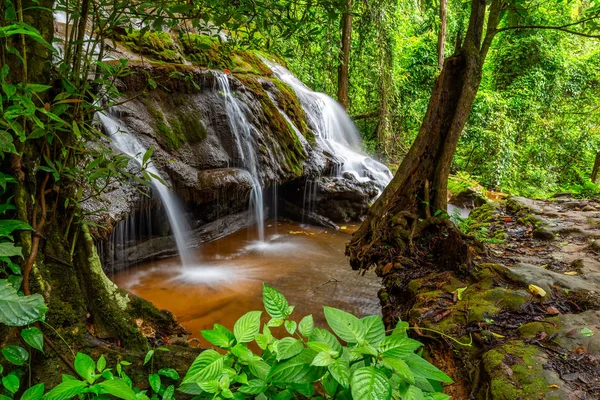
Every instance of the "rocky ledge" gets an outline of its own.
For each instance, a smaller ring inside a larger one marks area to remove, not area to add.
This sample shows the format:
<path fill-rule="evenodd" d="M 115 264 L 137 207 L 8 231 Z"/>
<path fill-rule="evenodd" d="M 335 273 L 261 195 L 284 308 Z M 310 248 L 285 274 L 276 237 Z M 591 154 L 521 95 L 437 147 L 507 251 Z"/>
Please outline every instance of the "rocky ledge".
<path fill-rule="evenodd" d="M 486 243 L 487 252 L 478 257 L 472 271 L 409 271 L 398 265 L 381 266 L 377 271 L 386 286 L 380 293 L 385 318 L 391 327 L 401 318 L 413 326 L 418 339 L 426 343 L 428 356 L 454 379 L 455 383 L 445 389 L 457 399 L 493 399 L 497 400 L 532 399 L 600 399 L 600 244 L 600 203 L 564 197 L 549 200 L 536 200 L 514 197 L 500 203 L 486 204 L 474 210 L 469 218 L 461 223 L 468 232 Z"/>

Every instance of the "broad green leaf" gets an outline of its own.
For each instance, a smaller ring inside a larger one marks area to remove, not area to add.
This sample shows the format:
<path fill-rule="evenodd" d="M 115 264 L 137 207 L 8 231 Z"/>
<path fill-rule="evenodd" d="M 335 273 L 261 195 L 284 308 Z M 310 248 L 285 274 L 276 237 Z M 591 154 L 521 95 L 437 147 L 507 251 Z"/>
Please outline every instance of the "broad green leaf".
<path fill-rule="evenodd" d="M 407 337 L 407 331 L 410 327 L 408 323 L 404 321 L 399 320 L 396 325 L 391 334 L 391 336 L 406 337 Z"/>
<path fill-rule="evenodd" d="M 400 390 L 400 395 L 401 393 L 402 400 L 425 400 L 425 399 L 423 391 L 419 388 L 413 385 L 409 385 L 405 390 Z"/>
<path fill-rule="evenodd" d="M 223 356 L 213 350 L 206 350 L 198 355 L 188 370 L 183 380 L 183 384 L 192 382 L 203 383 L 217 378 L 223 370 Z"/>
<path fill-rule="evenodd" d="M 326 370 L 324 368 L 314 367 L 310 365 L 317 353 L 310 349 L 304 348 L 301 353 L 290 359 L 284 362 L 274 365 L 269 374 L 269 380 L 273 382 L 290 383 L 312 383 L 322 377 Z"/>
<path fill-rule="evenodd" d="M 15 246 L 14 243 L 10 242 L 4 242 L 0 243 L 0 257 L 5 257 L 22 256 L 22 248 L 18 246 Z"/>
<path fill-rule="evenodd" d="M 176 370 L 175 370 L 171 368 L 163 368 L 158 371 L 158 374 L 172 379 L 176 381 L 179 379 L 179 375 Z"/>
<path fill-rule="evenodd" d="M 326 367 L 332 364 L 333 360 L 332 355 L 330 352 L 319 352 L 315 357 L 311 363 L 311 365 L 321 367 Z"/>
<path fill-rule="evenodd" d="M 43 396 L 44 392 L 44 383 L 40 383 L 31 387 L 24 392 L 21 398 L 21 400 L 41 400 Z"/>
<path fill-rule="evenodd" d="M 259 311 L 250 311 L 244 315 L 235 323 L 234 328 L 234 335 L 238 343 L 245 343 L 253 341 L 259 332 L 260 328 L 260 318 L 263 312 Z"/>
<path fill-rule="evenodd" d="M 272 318 L 279 319 L 285 319 L 289 316 L 288 309 L 289 305 L 287 300 L 283 294 L 277 290 L 263 283 L 263 301 L 265 309 Z"/>
<path fill-rule="evenodd" d="M 411 384 L 415 383 L 414 375 L 410 369 L 410 368 L 406 362 L 398 358 L 386 357 L 384 356 L 382 360 L 383 364 L 388 368 L 392 370 L 397 373 L 399 377 Z"/>
<path fill-rule="evenodd" d="M 351 390 L 353 399 L 358 400 L 387 400 L 391 399 L 392 389 L 390 384 L 387 378 L 384 374 L 373 367 L 364 367 L 358 369 L 353 373 L 351 381 Z"/>
<path fill-rule="evenodd" d="M 331 328 L 336 335 L 348 343 L 359 343 L 364 340 L 366 331 L 365 327 L 359 319 L 353 315 L 344 311 L 338 309 L 325 306 L 324 311 L 325 316 L 328 323 Z"/>
<path fill-rule="evenodd" d="M 43 320 L 45 314 L 48 310 L 44 303 L 43 297 L 39 294 L 34 294 L 30 296 L 19 296 L 8 280 L 0 280 L 0 323 L 11 326 L 21 326 L 29 324 L 39 320 Z"/>
<path fill-rule="evenodd" d="M 221 348 L 227 349 L 230 348 L 234 341 L 235 337 L 233 333 L 223 326 L 219 324 L 215 324 L 213 330 L 202 330 L 201 333 L 204 338 L 210 343 Z"/>
<path fill-rule="evenodd" d="M 34 92 L 41 93 L 39 92 L 43 92 L 51 88 L 53 86 L 38 84 L 27 84 L 27 88 Z"/>
<path fill-rule="evenodd" d="M 376 315 L 368 316 L 361 319 L 360 320 L 366 329 L 365 340 L 370 344 L 375 346 L 379 344 L 385 337 L 385 327 L 381 317 Z"/>
<path fill-rule="evenodd" d="M 182 384 L 177 390 L 183 393 L 189 394 L 192 395 L 198 395 L 202 394 L 203 390 L 200 387 L 198 383 L 193 382 L 191 383 Z"/>
<path fill-rule="evenodd" d="M 248 382 L 248 383 L 243 385 L 238 389 L 240 392 L 253 395 L 257 395 L 266 391 L 267 389 L 267 384 L 265 381 L 258 379 L 254 379 L 249 381 Z"/>
<path fill-rule="evenodd" d="M 404 338 L 397 336 L 388 336 L 383 339 L 379 345 L 379 351 L 385 356 L 400 358 L 403 358 L 404 356 L 413 354 L 418 348 L 422 346 L 422 343 L 412 339 L 408 338 Z"/>
<path fill-rule="evenodd" d="M 88 383 L 92 384 L 95 380 L 95 374 L 94 374 L 96 366 L 92 358 L 87 355 L 83 353 L 77 353 L 75 359 L 74 365 L 76 370 L 82 378 L 83 377 Z"/>
<path fill-rule="evenodd" d="M 277 360 L 285 360 L 292 357 L 297 355 L 302 351 L 304 347 L 301 341 L 290 337 L 282 339 L 278 342 L 277 349 Z"/>
<path fill-rule="evenodd" d="M 350 367 L 348 362 L 340 357 L 332 362 L 328 367 L 328 369 L 333 378 L 344 388 L 349 388 L 350 382 L 351 372 Z"/>
<path fill-rule="evenodd" d="M 300 322 L 298 326 L 298 329 L 300 333 L 301 334 L 305 337 L 309 337 L 311 334 L 314 328 L 314 322 L 312 314 L 304 317 Z"/>
<path fill-rule="evenodd" d="M 20 382 L 19 378 L 15 375 L 13 374 L 9 374 L 9 375 L 2 377 L 1 381 L 5 389 L 14 394 L 19 390 Z"/>
<path fill-rule="evenodd" d="M 262 380 L 267 380 L 271 367 L 269 364 L 262 360 L 253 360 L 249 363 L 248 367 L 251 373 L 258 378 Z"/>
<path fill-rule="evenodd" d="M 274 400 L 290 400 L 294 399 L 294 393 L 288 389 L 287 389 L 280 392 L 275 396 Z"/>
<path fill-rule="evenodd" d="M 49 392 L 44 396 L 44 400 L 68 400 L 82 393 L 88 385 L 86 381 L 72 380 L 67 380 L 58 385 Z"/>
<path fill-rule="evenodd" d="M 115 379 L 102 382 L 97 385 L 99 387 L 105 392 L 117 398 L 127 400 L 136 400 L 137 398 L 135 393 L 123 379 Z"/>
<path fill-rule="evenodd" d="M 150 385 L 150 386 L 155 393 L 159 393 L 161 386 L 161 379 L 159 375 L 157 374 L 151 374 L 149 375 L 148 376 L 148 381 Z"/>
<path fill-rule="evenodd" d="M 18 220 L 11 220 L 5 219 L 7 220 L 0 220 L 0 237 L 8 237 L 13 231 L 18 230 L 32 230 L 32 227 L 28 224 L 22 221 Z"/>
<path fill-rule="evenodd" d="M 4 346 L 1 351 L 5 358 L 11 363 L 17 365 L 24 365 L 29 358 L 29 354 L 26 349 L 22 348 L 23 347 L 10 345 L 8 346 Z"/>
<path fill-rule="evenodd" d="M 451 378 L 434 366 L 421 357 L 415 354 L 411 354 L 403 358 L 408 365 L 414 374 L 430 380 L 439 381 L 447 383 L 451 383 L 453 382 Z"/>
<path fill-rule="evenodd" d="M 21 331 L 21 335 L 25 342 L 32 347 L 44 353 L 43 344 L 43 334 L 38 328 L 32 327 L 30 328 L 26 328 Z"/>
<path fill-rule="evenodd" d="M 334 335 L 330 332 L 324 329 L 319 328 L 315 328 L 309 338 L 310 342 L 319 342 L 323 343 L 328 344 L 331 349 L 340 353 L 342 352 L 342 346 Z"/>

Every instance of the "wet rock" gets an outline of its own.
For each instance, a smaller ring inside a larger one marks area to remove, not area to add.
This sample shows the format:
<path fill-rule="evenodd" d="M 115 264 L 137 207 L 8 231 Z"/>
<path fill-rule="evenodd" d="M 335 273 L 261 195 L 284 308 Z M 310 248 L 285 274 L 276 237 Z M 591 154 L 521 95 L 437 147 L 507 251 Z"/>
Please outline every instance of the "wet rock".
<path fill-rule="evenodd" d="M 582 211 L 587 212 L 597 211 L 595 207 L 590 206 L 592 205 L 587 205 L 582 208 Z"/>
<path fill-rule="evenodd" d="M 326 217 L 322 215 L 310 210 L 306 210 L 291 202 L 284 199 L 280 201 L 280 205 L 281 211 L 283 216 L 289 218 L 293 220 L 299 221 L 313 225 L 326 227 L 328 228 L 339 229 L 339 226 L 332 221 Z"/>
<path fill-rule="evenodd" d="M 578 276 L 565 275 L 548 270 L 535 265 L 523 263 L 518 263 L 509 268 L 501 266 L 496 267 L 496 270 L 512 281 L 519 282 L 527 287 L 532 284 L 543 288 L 546 292 L 550 293 L 554 287 L 575 291 L 581 290 L 595 293 L 598 289 L 597 283 L 589 281 Z"/>
<path fill-rule="evenodd" d="M 486 198 L 479 193 L 471 189 L 470 188 L 453 196 L 449 199 L 448 203 L 460 208 L 471 209 L 482 206 L 488 202 Z"/>
<path fill-rule="evenodd" d="M 591 249 L 597 252 L 600 252 L 600 240 L 593 240 L 590 245 Z"/>

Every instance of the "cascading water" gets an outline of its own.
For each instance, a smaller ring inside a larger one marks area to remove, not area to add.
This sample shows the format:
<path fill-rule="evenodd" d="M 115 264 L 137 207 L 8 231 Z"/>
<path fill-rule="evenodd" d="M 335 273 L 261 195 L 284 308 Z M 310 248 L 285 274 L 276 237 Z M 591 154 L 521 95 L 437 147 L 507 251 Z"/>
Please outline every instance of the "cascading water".
<path fill-rule="evenodd" d="M 257 226 L 259 240 L 264 242 L 264 208 L 262 188 L 258 171 L 257 156 L 254 148 L 252 144 L 251 125 L 246 116 L 240 104 L 233 94 L 230 87 L 227 73 L 215 72 L 217 84 L 225 99 L 228 122 L 235 140 L 239 155 L 241 159 L 242 166 L 248 170 L 252 178 L 252 189 L 251 193 L 250 206 L 254 213 Z"/>
<path fill-rule="evenodd" d="M 175 239 L 181 261 L 184 266 L 192 265 L 196 261 L 192 254 L 189 252 L 184 235 L 189 229 L 185 220 L 177 199 L 165 185 L 159 180 L 153 179 L 152 183 L 159 195 L 163 203 L 164 208 L 167 214 L 173 235 Z M 127 129 L 118 119 L 115 115 L 102 113 L 97 114 L 105 130 L 112 140 L 113 145 L 119 150 L 133 159 L 141 166 L 143 163 L 143 157 L 147 150 Z M 150 163 L 147 168 L 148 172 L 159 177 L 161 180 L 159 171 Z"/>
<path fill-rule="evenodd" d="M 315 132 L 315 137 L 319 145 L 339 159 L 340 163 L 334 172 L 338 177 L 344 173 L 351 173 L 360 181 L 373 181 L 380 192 L 385 188 L 392 178 L 392 174 L 385 165 L 365 155 L 362 149 L 362 139 L 356 127 L 339 103 L 325 94 L 313 91 L 305 85 L 289 71 L 281 66 L 263 58 L 264 62 L 269 66 L 277 78 L 291 86 L 296 93 Z"/>

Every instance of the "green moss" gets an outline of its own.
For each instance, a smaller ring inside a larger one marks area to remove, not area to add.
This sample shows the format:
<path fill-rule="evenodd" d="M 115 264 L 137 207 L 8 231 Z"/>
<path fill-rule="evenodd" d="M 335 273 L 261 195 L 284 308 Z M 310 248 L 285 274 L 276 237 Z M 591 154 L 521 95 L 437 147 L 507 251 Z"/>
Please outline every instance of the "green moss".
<path fill-rule="evenodd" d="M 128 31 L 117 38 L 130 48 L 134 52 L 151 57 L 158 60 L 169 62 L 181 62 L 180 56 L 172 39 L 169 33 L 165 32 L 144 32 L 143 35 L 141 30 L 131 30 L 133 31 Z"/>
<path fill-rule="evenodd" d="M 233 63 L 232 73 L 242 73 L 260 75 L 264 76 L 268 76 L 272 75 L 272 72 L 262 61 L 255 53 L 251 51 L 236 50 L 232 52 L 231 58 Z"/>
<path fill-rule="evenodd" d="M 145 97 L 142 101 L 146 108 L 153 118 L 159 139 L 168 149 L 173 150 L 179 149 L 184 142 L 195 143 L 203 140 L 207 137 L 208 133 L 198 113 L 190 111 L 183 107 L 175 107 L 175 111 L 169 112 L 166 117 L 161 108 L 152 100 Z"/>
<path fill-rule="evenodd" d="M 287 84 L 278 79 L 274 78 L 270 80 L 275 84 L 277 89 L 276 100 L 281 108 L 307 140 L 314 144 L 315 141 L 314 132 L 308 129 L 306 121 L 306 114 L 294 90 Z"/>
<path fill-rule="evenodd" d="M 229 49 L 219 42 L 218 38 L 198 34 L 182 33 L 179 38 L 185 57 L 195 65 L 213 69 L 233 69 L 234 66 Z"/>
<path fill-rule="evenodd" d="M 543 399 L 550 390 L 549 385 L 555 383 L 547 380 L 544 371 L 541 354 L 543 350 L 538 347 L 519 341 L 510 342 L 486 352 L 483 356 L 484 367 L 490 379 L 490 392 L 491 398 L 499 400 L 530 399 Z"/>

